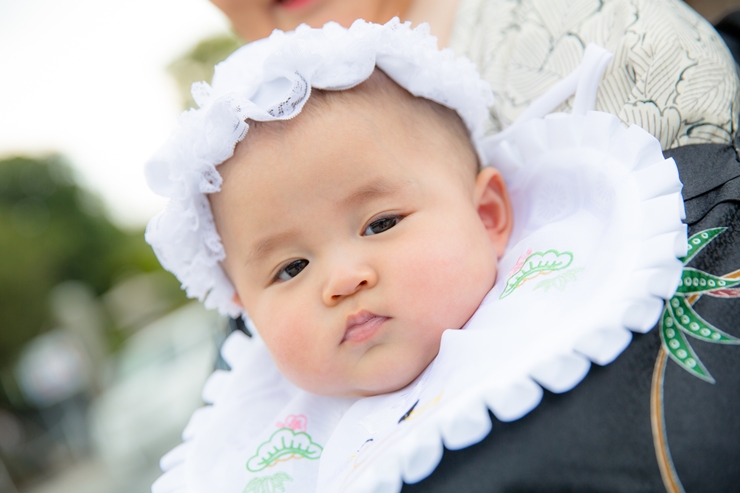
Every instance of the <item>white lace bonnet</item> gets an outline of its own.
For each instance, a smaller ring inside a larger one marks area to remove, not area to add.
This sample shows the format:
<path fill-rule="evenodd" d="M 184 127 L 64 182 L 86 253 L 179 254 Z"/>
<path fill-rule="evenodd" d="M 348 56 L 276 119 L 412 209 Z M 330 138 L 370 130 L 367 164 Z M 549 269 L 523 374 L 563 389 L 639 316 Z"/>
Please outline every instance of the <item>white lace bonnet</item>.
<path fill-rule="evenodd" d="M 429 99 L 455 110 L 466 124 L 482 164 L 489 164 L 482 149 L 483 128 L 493 97 L 489 84 L 480 78 L 473 63 L 465 58 L 455 56 L 450 49 L 439 51 L 426 23 L 414 29 L 395 18 L 382 26 L 358 20 L 348 30 L 333 22 L 317 30 L 304 25 L 293 32 L 276 31 L 268 38 L 245 45 L 216 67 L 212 85 L 202 82 L 193 84 L 192 93 L 199 108 L 184 112 L 179 119 L 179 125 L 165 146 L 147 163 L 146 175 L 149 186 L 154 192 L 171 199 L 165 209 L 149 222 L 145 235 L 163 266 L 180 280 L 189 297 L 201 299 L 207 308 L 217 308 L 223 315 L 238 316 L 243 310 L 233 302 L 234 289 L 219 264 L 226 256 L 215 226 L 206 194 L 220 191 L 221 178 L 215 167 L 232 156 L 236 144 L 245 138 L 249 129 L 245 120 L 268 121 L 291 119 L 300 113 L 313 88 L 328 90 L 346 90 L 366 80 L 377 66 L 402 87 L 415 96 Z"/>

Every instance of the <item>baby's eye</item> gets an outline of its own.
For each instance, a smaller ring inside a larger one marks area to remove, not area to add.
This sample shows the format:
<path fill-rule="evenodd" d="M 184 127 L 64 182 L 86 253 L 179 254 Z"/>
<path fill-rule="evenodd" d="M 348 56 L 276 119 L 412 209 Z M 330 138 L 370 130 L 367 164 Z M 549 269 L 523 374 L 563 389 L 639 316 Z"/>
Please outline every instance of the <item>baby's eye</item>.
<path fill-rule="evenodd" d="M 299 259 L 291 262 L 281 270 L 275 277 L 275 281 L 288 281 L 296 276 L 309 264 L 308 260 L 303 259 Z"/>
<path fill-rule="evenodd" d="M 374 221 L 368 225 L 363 234 L 365 236 L 373 235 L 381 233 L 386 231 L 392 228 L 400 222 L 402 218 L 401 216 L 388 216 Z"/>

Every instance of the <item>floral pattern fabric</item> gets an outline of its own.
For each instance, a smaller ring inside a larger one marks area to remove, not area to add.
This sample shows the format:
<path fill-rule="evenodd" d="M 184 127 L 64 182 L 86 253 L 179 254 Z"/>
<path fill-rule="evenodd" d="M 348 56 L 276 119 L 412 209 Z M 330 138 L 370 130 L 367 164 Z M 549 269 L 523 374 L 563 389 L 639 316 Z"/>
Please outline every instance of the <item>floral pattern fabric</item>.
<path fill-rule="evenodd" d="M 474 61 L 484 78 L 492 84 L 496 99 L 489 121 L 488 132 L 497 132 L 508 126 L 531 102 L 576 68 L 588 43 L 593 42 L 614 53 L 614 59 L 607 69 L 598 91 L 596 109 L 614 114 L 627 124 L 636 124 L 653 134 L 665 149 L 692 144 L 731 142 L 735 133 L 740 99 L 740 85 L 734 60 L 720 36 L 710 24 L 680 0 L 461 0 L 450 41 L 450 48 Z M 571 108 L 569 100 L 559 110 L 568 112 Z"/>

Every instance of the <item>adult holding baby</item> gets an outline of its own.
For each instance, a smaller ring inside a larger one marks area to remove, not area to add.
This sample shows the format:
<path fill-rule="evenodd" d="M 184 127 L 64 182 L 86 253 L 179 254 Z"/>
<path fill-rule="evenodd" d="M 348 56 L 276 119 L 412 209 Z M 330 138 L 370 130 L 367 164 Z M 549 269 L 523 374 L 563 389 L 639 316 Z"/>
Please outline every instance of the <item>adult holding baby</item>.
<path fill-rule="evenodd" d="M 427 21 L 440 42 L 474 61 L 496 95 L 487 130 L 492 133 L 505 129 L 536 98 L 576 68 L 589 41 L 597 43 L 616 55 L 599 87 L 595 109 L 616 114 L 624 123 L 641 125 L 660 141 L 666 155 L 676 159 L 682 177 L 690 234 L 723 227 L 723 249 L 715 244 L 701 260 L 703 270 L 722 275 L 740 270 L 740 257 L 732 246 L 740 236 L 737 198 L 740 194 L 740 168 L 734 150 L 740 91 L 733 59 L 713 28 L 680 0 L 591 0 L 561 3 L 550 0 L 356 0 L 291 0 L 285 1 L 213 0 L 232 20 L 237 31 L 248 40 L 265 37 L 275 28 L 289 30 L 304 22 L 317 28 L 332 19 L 348 27 L 356 17 L 383 23 L 395 15 L 415 23 Z M 738 356 L 736 349 L 700 345 L 701 355 L 717 379 L 713 386 L 666 359 L 667 347 L 656 330 L 637 338 L 614 364 L 592 371 L 580 386 L 563 396 L 546 394 L 541 405 L 527 417 L 514 423 L 494 422 L 494 431 L 482 443 L 458 452 L 447 452 L 434 474 L 419 484 L 404 487 L 404 491 L 546 491 L 559 490 L 618 491 L 728 491 L 740 482 L 736 465 L 740 452 L 731 439 L 740 433 L 740 420 L 729 416 L 737 408 Z M 738 337 L 738 294 L 727 292 L 725 297 L 705 296 L 697 306 L 703 317 Z M 570 111 L 569 102 L 559 109 Z"/>
<path fill-rule="evenodd" d="M 366 0 L 347 2 L 339 0 L 212 0 L 232 21 L 237 32 L 248 41 L 265 37 L 274 29 L 291 30 L 303 22 L 317 28 L 331 20 L 348 27 L 357 17 L 382 24 L 396 15 L 415 24 L 427 22 L 440 47 L 448 47 L 472 60 L 481 74 L 492 86 L 496 98 L 488 131 L 495 132 L 507 127 L 535 99 L 574 70 L 582 58 L 585 47 L 592 42 L 615 54 L 615 60 L 607 69 L 598 93 L 595 109 L 617 115 L 627 124 L 638 124 L 658 138 L 665 149 L 694 144 L 710 143 L 727 144 L 733 140 L 739 105 L 740 87 L 730 52 L 710 24 L 680 0 L 639 1 L 635 0 L 583 0 L 576 2 L 556 2 L 544 0 Z M 571 110 L 567 102 L 560 110 Z"/>

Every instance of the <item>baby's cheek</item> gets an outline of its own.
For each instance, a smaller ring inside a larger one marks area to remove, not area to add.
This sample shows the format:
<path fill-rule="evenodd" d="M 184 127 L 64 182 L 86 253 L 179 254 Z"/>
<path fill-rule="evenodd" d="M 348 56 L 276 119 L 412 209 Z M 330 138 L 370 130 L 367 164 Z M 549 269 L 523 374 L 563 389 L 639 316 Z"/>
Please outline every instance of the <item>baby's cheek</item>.
<path fill-rule="evenodd" d="M 261 335 L 279 369 L 290 380 L 301 387 L 304 379 L 308 378 L 314 370 L 312 363 L 316 358 L 311 351 L 316 347 L 311 342 L 311 332 L 306 326 L 306 320 L 296 316 L 274 316 L 263 320 L 264 329 L 259 330 Z"/>
<path fill-rule="evenodd" d="M 419 246 L 415 255 L 410 255 L 404 260 L 408 268 L 405 278 L 409 284 L 407 290 L 414 295 L 408 302 L 416 308 L 419 316 L 434 321 L 434 327 L 441 325 L 443 330 L 447 328 L 459 328 L 468 320 L 492 286 L 495 279 L 496 254 L 491 247 L 475 234 L 471 235 L 458 234 L 455 239 L 440 236 Z"/>

